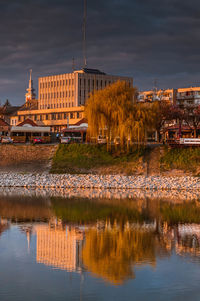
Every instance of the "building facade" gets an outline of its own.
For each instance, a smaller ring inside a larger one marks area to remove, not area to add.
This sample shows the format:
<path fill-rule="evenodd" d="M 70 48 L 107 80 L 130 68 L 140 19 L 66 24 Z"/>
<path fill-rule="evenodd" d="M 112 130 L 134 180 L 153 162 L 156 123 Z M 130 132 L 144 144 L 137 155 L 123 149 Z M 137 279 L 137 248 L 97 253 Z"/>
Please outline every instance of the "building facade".
<path fill-rule="evenodd" d="M 72 73 L 43 77 L 39 78 L 38 82 L 39 92 L 39 96 L 38 103 L 39 109 L 48 109 L 69 108 L 83 106 L 85 105 L 85 102 L 91 93 L 95 90 L 102 90 L 107 86 L 117 81 L 125 81 L 132 86 L 133 84 L 133 79 L 129 77 L 115 76 L 111 75 L 107 75 L 99 70 L 93 69 L 88 69 L 84 68 L 84 69 L 76 71 Z"/>
<path fill-rule="evenodd" d="M 192 87 L 188 88 L 181 88 L 177 89 L 177 93 L 176 98 L 177 103 L 179 106 L 196 105 L 200 105 L 200 87 Z"/>
<path fill-rule="evenodd" d="M 159 90 L 154 90 L 142 91 L 138 93 L 137 101 L 140 102 L 148 102 L 161 101 L 165 101 L 171 104 L 175 104 L 176 102 L 176 89 L 167 89 L 165 90 L 161 89 Z"/>
<path fill-rule="evenodd" d="M 187 88 L 170 89 L 162 90 L 156 90 L 142 91 L 138 93 L 138 97 L 137 98 L 138 102 L 148 102 L 161 101 L 165 101 L 172 104 L 184 107 L 184 106 L 193 105 L 200 105 L 200 87 L 191 87 Z"/>
<path fill-rule="evenodd" d="M 75 125 L 84 118 L 84 106 L 87 99 L 94 90 L 101 90 L 115 82 L 120 80 L 125 81 L 131 86 L 133 85 L 133 79 L 129 77 L 125 77 L 109 75 L 95 69 L 82 69 L 72 73 L 42 77 L 38 79 L 39 95 L 38 101 L 35 95 L 31 73 L 30 74 L 29 87 L 25 96 L 26 103 L 12 116 L 10 121 L 10 125 L 15 126 L 19 123 L 27 119 L 31 119 L 40 126 L 50 126 L 52 132 L 60 132 L 69 125 Z"/>
<path fill-rule="evenodd" d="M 84 108 L 82 105 L 81 107 L 50 109 L 28 109 L 25 107 L 23 107 L 16 112 L 11 118 L 11 126 L 15 126 L 19 123 L 22 122 L 27 119 L 30 119 L 37 123 L 40 126 L 50 126 L 52 132 L 59 132 L 63 129 L 67 127 L 69 125 L 74 125 L 82 119 L 83 119 L 84 115 Z"/>

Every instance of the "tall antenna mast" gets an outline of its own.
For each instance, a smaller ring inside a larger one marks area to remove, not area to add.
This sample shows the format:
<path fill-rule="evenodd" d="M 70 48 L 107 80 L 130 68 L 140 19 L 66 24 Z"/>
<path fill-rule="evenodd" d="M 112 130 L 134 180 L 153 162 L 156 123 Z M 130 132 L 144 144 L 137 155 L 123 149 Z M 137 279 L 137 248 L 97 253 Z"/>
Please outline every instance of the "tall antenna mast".
<path fill-rule="evenodd" d="M 87 0 L 84 0 L 84 11 L 83 26 L 83 51 L 84 67 L 88 66 L 87 65 L 86 50 L 86 27 L 87 11 Z"/>
<path fill-rule="evenodd" d="M 72 61 L 72 72 L 76 71 L 75 70 L 75 60 L 73 56 Z"/>

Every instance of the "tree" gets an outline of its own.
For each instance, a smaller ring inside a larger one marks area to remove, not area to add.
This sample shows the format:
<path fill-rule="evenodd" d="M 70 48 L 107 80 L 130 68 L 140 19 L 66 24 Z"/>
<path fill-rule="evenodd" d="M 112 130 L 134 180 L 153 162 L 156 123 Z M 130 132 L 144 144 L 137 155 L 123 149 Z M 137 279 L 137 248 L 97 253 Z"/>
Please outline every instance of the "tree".
<path fill-rule="evenodd" d="M 129 85 L 125 82 L 119 81 L 111 85 L 100 91 L 94 91 L 90 96 L 86 104 L 85 112 L 88 123 L 90 136 L 98 137 L 100 130 L 105 130 L 107 138 L 107 149 L 109 149 L 111 144 L 112 139 L 116 137 L 120 137 L 121 148 L 124 148 L 126 143 L 128 148 L 130 140 L 135 140 L 138 142 L 144 141 L 147 126 L 150 122 L 150 118 L 149 109 L 145 104 L 136 104 L 134 100 L 137 92 L 136 88 L 129 87 Z"/>
<path fill-rule="evenodd" d="M 183 117 L 185 121 L 188 125 L 190 128 L 194 130 L 194 138 L 197 138 L 197 131 L 198 127 L 200 124 L 200 105 L 189 105 L 184 108 L 184 117 Z"/>
<path fill-rule="evenodd" d="M 171 113 L 173 110 L 173 106 L 167 102 L 160 100 L 162 101 L 158 101 L 154 102 L 151 109 L 152 109 L 152 113 L 153 117 L 154 127 L 157 133 L 158 139 L 160 142 L 160 132 L 166 121 L 172 120 L 171 119 Z"/>

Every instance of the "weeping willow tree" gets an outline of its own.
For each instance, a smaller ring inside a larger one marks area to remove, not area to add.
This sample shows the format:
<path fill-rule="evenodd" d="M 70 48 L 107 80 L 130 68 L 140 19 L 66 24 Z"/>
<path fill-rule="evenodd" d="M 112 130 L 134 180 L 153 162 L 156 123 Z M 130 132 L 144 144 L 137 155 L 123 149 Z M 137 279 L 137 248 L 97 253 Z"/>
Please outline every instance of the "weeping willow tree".
<path fill-rule="evenodd" d="M 125 124 L 130 112 L 133 108 L 133 99 L 136 89 L 132 87 L 129 87 L 127 83 L 119 81 L 111 85 L 100 91 L 96 91 L 92 94 L 90 96 L 86 104 L 85 113 L 88 121 L 89 131 L 90 136 L 97 137 L 102 130 L 106 133 L 107 139 L 107 143 L 108 149 L 112 139 L 116 137 L 120 137 L 121 144 L 123 144 L 124 140 L 128 138 L 128 133 L 127 129 L 124 124 Z"/>
<path fill-rule="evenodd" d="M 102 130 L 106 133 L 107 143 L 107 149 L 111 148 L 111 142 L 114 138 L 119 137 L 121 148 L 129 147 L 131 141 L 136 141 L 138 144 L 145 141 L 145 134 L 147 128 L 151 122 L 151 109 L 144 104 L 136 104 L 134 100 L 137 92 L 136 88 L 131 87 L 125 82 L 119 81 L 111 85 L 100 91 L 96 91 L 91 95 L 86 103 L 85 114 L 88 121 L 89 131 L 90 137 L 97 137 Z"/>

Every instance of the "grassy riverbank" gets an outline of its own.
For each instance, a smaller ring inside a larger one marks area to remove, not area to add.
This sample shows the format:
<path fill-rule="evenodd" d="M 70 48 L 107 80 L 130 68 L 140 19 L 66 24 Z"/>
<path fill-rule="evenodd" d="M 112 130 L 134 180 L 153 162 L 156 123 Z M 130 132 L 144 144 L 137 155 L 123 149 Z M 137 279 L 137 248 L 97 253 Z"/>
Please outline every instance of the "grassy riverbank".
<path fill-rule="evenodd" d="M 194 148 L 174 149 L 170 149 L 166 147 L 160 160 L 161 166 L 162 171 L 167 170 L 178 169 L 193 173 L 195 175 L 200 175 L 200 148 Z"/>
<path fill-rule="evenodd" d="M 112 174 L 123 174 L 130 175 L 134 174 L 149 175 L 157 175 L 164 174 L 169 175 L 169 171 L 173 176 L 178 170 L 180 175 L 189 174 L 199 176 L 200 174 L 200 148 L 171 149 L 167 147 L 157 147 L 134 149 L 128 153 L 115 150 L 112 152 L 107 152 L 106 146 L 102 145 L 72 144 L 67 145 L 59 145 L 54 155 L 52 162 L 51 173 L 64 173 L 79 174 L 83 173 Z"/>
<path fill-rule="evenodd" d="M 100 173 L 104 174 L 109 173 L 122 173 L 131 174 L 137 171 L 141 168 L 145 151 L 144 149 L 135 149 L 128 153 L 123 153 L 116 151 L 111 153 L 106 151 L 106 146 L 102 145 L 73 144 L 67 145 L 59 145 L 59 146 L 53 158 L 51 173 Z"/>

